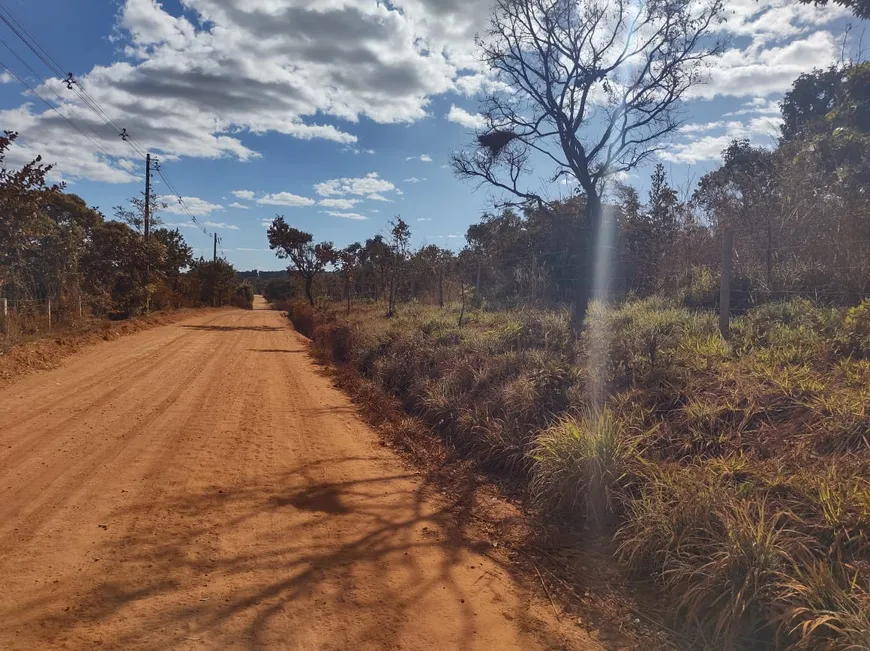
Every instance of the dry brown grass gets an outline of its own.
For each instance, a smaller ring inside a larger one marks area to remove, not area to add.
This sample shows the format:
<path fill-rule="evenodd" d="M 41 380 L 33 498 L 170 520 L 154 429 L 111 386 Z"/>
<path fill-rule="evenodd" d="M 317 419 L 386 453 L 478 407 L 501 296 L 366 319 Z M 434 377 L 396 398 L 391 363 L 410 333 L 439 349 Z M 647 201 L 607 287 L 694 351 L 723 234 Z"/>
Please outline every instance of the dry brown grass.
<path fill-rule="evenodd" d="M 713 648 L 864 648 L 870 578 L 870 386 L 870 303 L 847 312 L 819 309 L 802 301 L 764 306 L 735 321 L 730 344 L 717 337 L 713 315 L 692 312 L 657 299 L 591 311 L 609 337 L 609 355 L 592 363 L 587 337 L 572 338 L 565 313 L 526 310 L 501 313 L 471 312 L 460 329 L 456 311 L 410 305 L 389 321 L 379 306 L 356 306 L 349 317 L 329 308 L 290 307 L 290 316 L 326 359 L 345 363 L 371 385 L 395 398 L 395 405 L 480 468 L 528 493 L 539 508 L 575 528 L 590 526 L 615 536 L 621 561 L 635 576 L 650 579 L 667 594 L 673 617 Z M 604 411 L 590 403 L 587 390 L 594 383 L 606 392 Z M 394 439 L 415 446 L 409 429 L 398 428 Z"/>

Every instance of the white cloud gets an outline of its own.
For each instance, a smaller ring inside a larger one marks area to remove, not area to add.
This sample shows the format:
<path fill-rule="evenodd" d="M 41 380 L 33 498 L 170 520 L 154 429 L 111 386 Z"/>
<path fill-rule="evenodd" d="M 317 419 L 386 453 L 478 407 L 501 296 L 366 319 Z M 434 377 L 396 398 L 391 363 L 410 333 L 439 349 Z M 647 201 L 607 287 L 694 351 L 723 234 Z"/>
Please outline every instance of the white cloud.
<path fill-rule="evenodd" d="M 336 198 L 329 198 L 327 199 L 322 199 L 318 201 L 318 205 L 326 207 L 344 210 L 352 209 L 355 205 L 361 201 L 360 199 Z"/>
<path fill-rule="evenodd" d="M 206 221 L 204 226 L 216 229 L 240 230 L 238 226 L 233 224 L 230 224 L 222 222 L 218 222 Z"/>
<path fill-rule="evenodd" d="M 733 48 L 724 52 L 713 60 L 709 71 L 710 83 L 697 86 L 691 89 L 688 95 L 693 98 L 710 99 L 720 96 L 763 98 L 773 93 L 780 93 L 788 90 L 792 83 L 801 73 L 810 71 L 815 67 L 823 68 L 835 62 L 838 55 L 838 47 L 832 34 L 824 31 L 818 31 L 784 45 L 764 48 L 757 43 L 743 49 Z"/>
<path fill-rule="evenodd" d="M 404 179 L 404 181 L 402 182 L 415 184 L 421 182 L 421 179 L 420 179 L 416 177 L 409 177 L 411 178 Z"/>
<path fill-rule="evenodd" d="M 427 154 L 423 154 L 419 156 L 413 156 L 405 157 L 404 161 L 418 160 L 424 162 L 432 162 L 432 157 Z"/>
<path fill-rule="evenodd" d="M 341 151 L 347 151 L 355 155 L 364 154 L 372 155 L 376 153 L 374 149 L 362 149 L 355 147 L 351 146 L 347 146 Z"/>
<path fill-rule="evenodd" d="M 392 200 L 384 196 L 379 193 L 374 193 L 367 195 L 367 199 L 375 201 L 392 202 Z"/>
<path fill-rule="evenodd" d="M 239 247 L 233 250 L 240 252 L 251 252 L 268 251 L 269 249 L 248 248 L 246 247 Z"/>
<path fill-rule="evenodd" d="M 486 24 L 488 0 L 462 3 L 455 0 L 396 0 L 392 2 L 337 0 L 185 0 L 179 4 L 150 0 L 119 0 L 115 37 L 120 60 L 102 63 L 78 75 L 78 81 L 107 113 L 119 121 L 140 146 L 169 160 L 175 157 L 252 159 L 259 154 L 242 142 L 246 134 L 277 133 L 300 139 L 322 139 L 353 146 L 357 136 L 334 125 L 335 120 L 353 124 L 364 118 L 380 124 L 409 123 L 425 118 L 431 97 L 456 89 L 455 79 L 479 68 L 472 36 Z M 110 160 L 100 156 L 86 137 L 73 133 L 60 117 L 39 105 L 20 106 L 25 119 L 13 123 L 11 111 L 0 111 L 4 128 L 18 128 L 24 146 L 58 162 L 64 176 L 125 183 L 134 180 Z M 115 132 L 81 104 L 77 106 L 87 125 L 99 131 L 98 142 L 124 150 Z M 67 103 L 78 103 L 78 97 L 67 93 L 60 78 L 46 83 L 61 93 Z M 33 124 L 26 129 L 19 128 L 26 120 Z M 68 147 L 51 147 L 63 141 Z"/>
<path fill-rule="evenodd" d="M 191 221 L 186 222 L 163 222 L 162 226 L 172 229 L 179 228 L 199 228 L 195 223 Z"/>
<path fill-rule="evenodd" d="M 268 194 L 256 200 L 259 205 L 277 205 L 297 207 L 314 205 L 315 201 L 310 198 L 304 197 L 287 192 L 278 192 L 280 193 Z"/>
<path fill-rule="evenodd" d="M 246 205 L 236 202 L 229 204 L 229 207 L 232 208 L 248 210 L 250 207 Z"/>
<path fill-rule="evenodd" d="M 326 214 L 336 217 L 354 220 L 367 220 L 368 218 L 358 213 L 348 212 L 326 211 Z"/>
<path fill-rule="evenodd" d="M 350 195 L 360 196 L 365 195 L 372 199 L 378 193 L 390 191 L 395 189 L 394 184 L 379 177 L 377 173 L 371 172 L 364 177 L 331 179 L 314 185 L 315 192 L 319 195 L 326 197 Z"/>
<path fill-rule="evenodd" d="M 184 215 L 190 213 L 196 216 L 206 215 L 212 212 L 224 208 L 220 205 L 211 203 L 197 197 L 193 197 L 181 196 L 184 206 L 179 202 L 177 197 L 173 195 L 160 195 L 158 200 L 166 204 L 165 212 Z"/>
<path fill-rule="evenodd" d="M 253 200 L 255 196 L 254 192 L 250 190 L 235 190 L 231 193 L 237 198 L 247 200 Z"/>
<path fill-rule="evenodd" d="M 381 212 L 377 209 L 369 209 L 368 212 L 373 213 L 378 213 Z"/>
<path fill-rule="evenodd" d="M 779 116 L 781 112 L 779 101 L 763 98 L 754 98 L 742 104 L 741 108 L 735 111 L 724 113 L 722 117 L 728 117 L 744 115 L 766 115 Z"/>
<path fill-rule="evenodd" d="M 422 222 L 431 221 L 431 218 L 417 218 L 416 221 L 418 222 Z"/>
<path fill-rule="evenodd" d="M 673 144 L 658 155 L 663 160 L 678 163 L 694 164 L 701 161 L 720 160 L 722 152 L 735 139 L 747 139 L 756 146 L 771 146 L 781 123 L 781 118 L 771 116 L 754 118 L 747 122 L 716 122 L 685 125 L 680 131 L 689 134 L 706 134 L 695 139 Z M 710 132 L 721 132 L 716 135 Z"/>
<path fill-rule="evenodd" d="M 412 123 L 429 115 L 432 98 L 451 91 L 470 96 L 498 88 L 479 60 L 473 36 L 486 30 L 491 0 L 392 0 L 388 2 L 341 0 L 184 0 L 171 3 L 152 0 L 119 0 L 116 41 L 124 57 L 103 63 L 78 76 L 79 83 L 143 147 L 170 161 L 179 157 L 249 160 L 259 157 L 251 134 L 279 133 L 293 138 L 326 140 L 352 153 L 370 153 L 344 125 L 369 120 L 379 124 Z M 833 5 L 817 7 L 788 0 L 732 0 L 727 3 L 728 20 L 720 29 L 736 36 L 738 45 L 718 56 L 710 70 L 711 82 L 692 91 L 695 98 L 710 99 L 720 96 L 762 98 L 785 91 L 798 74 L 837 60 L 839 39 L 823 29 L 848 12 Z M 11 165 L 21 164 L 41 154 L 46 161 L 58 163 L 57 174 L 64 178 L 116 183 L 139 183 L 142 171 L 108 157 L 54 113 L 24 95 L 21 106 L 0 111 L 3 126 L 22 134 L 6 160 Z M 49 98 L 56 89 L 65 100 L 58 109 L 72 119 L 71 106 L 76 105 L 81 128 L 117 159 L 131 154 L 116 132 L 68 92 L 60 79 L 52 79 L 38 89 Z M 452 104 L 446 118 L 471 129 L 480 125 L 480 116 Z M 383 198 L 384 188 L 354 194 Z M 764 115 L 744 107 L 734 115 Z M 409 158 L 429 163 L 433 158 L 425 154 Z M 7 75 L 0 75 L 0 84 L 10 81 Z"/>
<path fill-rule="evenodd" d="M 751 37 L 755 43 L 763 44 L 806 33 L 848 15 L 848 10 L 831 4 L 821 7 L 797 3 L 790 0 L 768 0 L 763 5 L 754 0 L 731 0 L 726 6 L 726 20 L 719 29 L 732 35 Z"/>
<path fill-rule="evenodd" d="M 476 129 L 480 129 L 486 126 L 486 120 L 481 114 L 473 114 L 455 105 L 451 105 L 450 109 L 446 116 L 447 120 L 461 125 L 467 128 Z"/>

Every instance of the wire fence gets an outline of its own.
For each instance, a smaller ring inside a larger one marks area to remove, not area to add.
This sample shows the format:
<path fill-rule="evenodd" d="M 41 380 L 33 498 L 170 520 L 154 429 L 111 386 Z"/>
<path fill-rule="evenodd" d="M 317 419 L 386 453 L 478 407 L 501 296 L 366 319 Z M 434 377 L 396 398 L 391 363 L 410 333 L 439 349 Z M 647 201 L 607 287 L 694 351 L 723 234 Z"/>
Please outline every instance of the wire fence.
<path fill-rule="evenodd" d="M 7 343 L 13 343 L 32 336 L 40 336 L 80 325 L 87 320 L 88 313 L 80 294 L 72 297 L 33 299 L 16 299 L 0 298 L 0 334 Z"/>

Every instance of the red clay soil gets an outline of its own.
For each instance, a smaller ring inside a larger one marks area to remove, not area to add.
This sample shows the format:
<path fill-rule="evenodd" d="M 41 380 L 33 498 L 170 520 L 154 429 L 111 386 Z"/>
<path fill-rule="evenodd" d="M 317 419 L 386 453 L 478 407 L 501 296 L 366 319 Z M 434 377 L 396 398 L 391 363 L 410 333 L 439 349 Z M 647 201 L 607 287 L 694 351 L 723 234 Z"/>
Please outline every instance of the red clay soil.
<path fill-rule="evenodd" d="M 288 327 L 285 319 L 258 299 L 256 310 L 214 312 L 92 346 L 56 369 L 26 377 L 0 391 L 0 649 L 248 649 L 603 649 L 574 621 L 558 618 L 537 584 L 515 569 L 494 542 L 468 524 L 475 516 L 405 466 L 359 418 L 348 398 L 336 389 L 309 358 L 303 338 Z"/>
<path fill-rule="evenodd" d="M 35 372 L 56 368 L 67 358 L 96 343 L 113 339 L 158 326 L 174 323 L 194 316 L 218 312 L 216 308 L 193 308 L 170 312 L 161 312 L 120 321 L 95 320 L 87 321 L 77 328 L 62 330 L 10 345 L 0 334 L 0 387 L 7 386 L 25 376 Z"/>

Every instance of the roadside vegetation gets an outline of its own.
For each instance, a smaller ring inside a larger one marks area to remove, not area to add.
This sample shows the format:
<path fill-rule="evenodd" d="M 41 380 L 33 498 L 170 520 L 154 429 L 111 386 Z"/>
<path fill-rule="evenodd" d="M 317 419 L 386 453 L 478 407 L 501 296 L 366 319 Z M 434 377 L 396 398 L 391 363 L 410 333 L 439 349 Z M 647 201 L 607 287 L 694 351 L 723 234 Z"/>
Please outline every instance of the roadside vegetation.
<path fill-rule="evenodd" d="M 0 326 L 0 345 L 7 346 L 51 332 L 85 326 L 91 319 L 124 319 L 149 312 L 185 307 L 233 305 L 252 308 L 253 289 L 237 280 L 234 268 L 222 258 L 210 261 L 195 257 L 179 230 L 162 227 L 158 216 L 163 207 L 155 196 L 149 197 L 152 219 L 150 238 L 144 235 L 145 196 L 132 199 L 129 206 L 118 206 L 111 220 L 75 195 L 64 192 L 63 186 L 48 183 L 52 167 L 36 159 L 17 169 L 6 165 L 6 156 L 16 139 L 16 133 L 6 132 L 0 139 Z"/>
<path fill-rule="evenodd" d="M 612 231 L 609 268 L 578 325 L 575 302 L 579 285 L 589 286 L 592 233 L 583 189 L 569 199 L 495 211 L 467 229 L 465 247 L 458 252 L 430 245 L 408 250 L 407 225 L 397 217 L 390 233 L 342 249 L 346 258 L 326 260 L 307 288 L 291 264 L 290 284 L 273 285 L 278 304 L 324 358 L 353 369 L 389 393 L 456 451 L 525 495 L 528 504 L 547 521 L 609 543 L 615 560 L 637 581 L 657 585 L 675 623 L 703 649 L 870 649 L 870 234 L 865 182 L 869 178 L 866 64 L 815 71 L 799 78 L 782 103 L 782 138 L 774 151 L 735 141 L 723 153 L 723 165 L 702 177 L 696 189 L 680 194 L 660 166 L 654 170 L 645 202 L 631 186 L 617 184 L 603 208 L 603 227 Z M 718 321 L 723 233 L 728 229 L 735 240 L 729 331 L 723 337 Z"/>
<path fill-rule="evenodd" d="M 612 537 L 614 553 L 635 577 L 654 580 L 668 595 L 675 620 L 700 629 L 726 649 L 757 640 L 763 646 L 777 641 L 793 648 L 866 648 L 870 642 L 870 429 L 870 300 L 852 308 L 817 308 L 802 299 L 756 307 L 734 320 L 732 342 L 721 340 L 712 313 L 695 311 L 662 299 L 644 299 L 608 308 L 594 303 L 588 320 L 612 333 L 606 364 L 596 364 L 590 327 L 578 340 L 572 337 L 569 312 L 533 309 L 469 313 L 462 329 L 457 326 L 459 307 L 406 306 L 393 320 L 383 319 L 383 305 L 356 306 L 350 315 L 327 305 L 315 310 L 304 302 L 290 304 L 289 317 L 327 359 L 346 364 L 398 397 L 408 412 L 423 420 L 458 452 L 475 460 L 481 468 L 518 484 L 546 516 L 567 526 Z M 594 384 L 603 384 L 607 396 L 602 404 L 590 401 Z"/>

